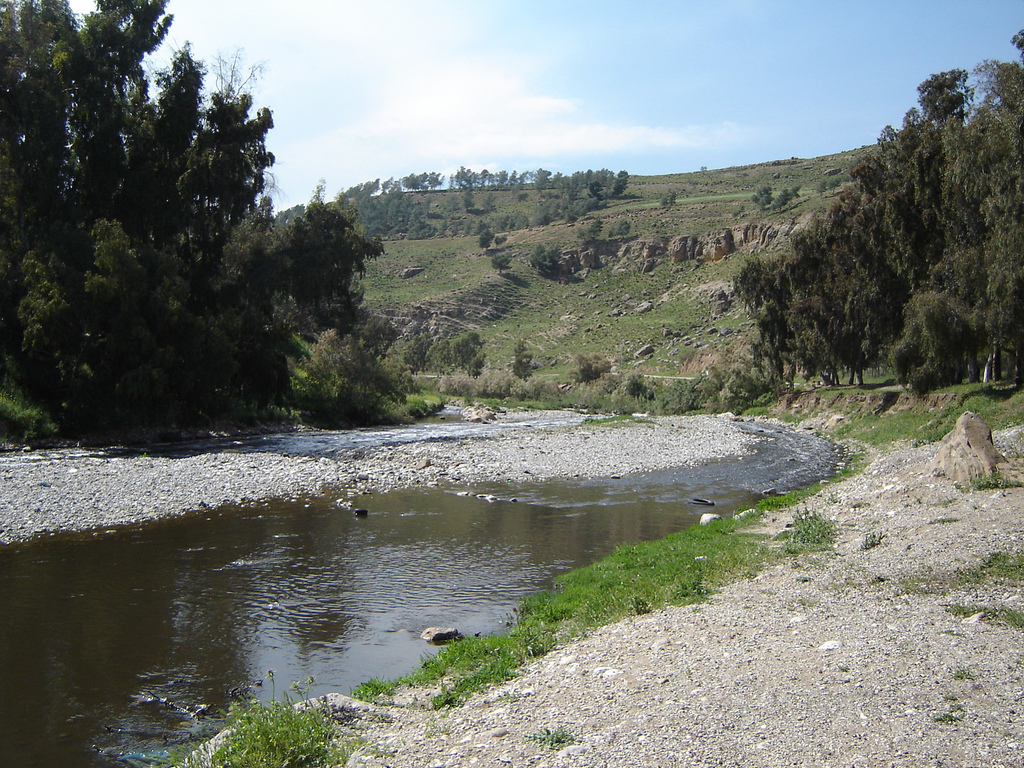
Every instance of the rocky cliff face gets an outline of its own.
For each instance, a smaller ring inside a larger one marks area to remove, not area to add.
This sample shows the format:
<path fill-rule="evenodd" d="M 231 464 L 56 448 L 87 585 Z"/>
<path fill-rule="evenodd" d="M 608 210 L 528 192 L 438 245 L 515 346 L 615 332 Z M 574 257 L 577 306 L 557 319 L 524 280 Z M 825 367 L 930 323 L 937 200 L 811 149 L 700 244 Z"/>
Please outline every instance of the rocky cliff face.
<path fill-rule="evenodd" d="M 747 222 L 733 227 L 716 230 L 700 235 L 679 235 L 669 240 L 659 239 L 641 239 L 624 242 L 610 241 L 587 245 L 582 248 L 563 251 L 560 261 L 560 273 L 565 276 L 577 274 L 583 270 L 611 265 L 614 271 L 636 270 L 643 274 L 649 273 L 663 263 L 703 262 L 718 261 L 742 249 L 766 249 L 779 247 L 806 223 L 802 220 L 794 219 L 781 224 L 757 222 Z"/>

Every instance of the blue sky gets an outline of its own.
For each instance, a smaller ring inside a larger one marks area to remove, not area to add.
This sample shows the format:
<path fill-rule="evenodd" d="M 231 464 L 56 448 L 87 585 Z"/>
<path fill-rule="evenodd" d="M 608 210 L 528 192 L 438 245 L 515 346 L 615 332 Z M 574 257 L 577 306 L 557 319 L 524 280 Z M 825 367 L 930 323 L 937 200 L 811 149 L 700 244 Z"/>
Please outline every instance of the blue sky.
<path fill-rule="evenodd" d="M 575 171 L 602 167 L 638 174 L 661 174 L 826 154 L 873 143 L 886 125 L 897 125 L 916 102 L 916 86 L 931 74 L 954 68 L 972 69 L 986 59 L 1017 59 L 1010 38 L 1024 27 L 1024 0 L 715 0 L 630 0 L 374 0 L 330 2 L 307 0 L 169 0 L 168 10 L 175 18 L 167 43 L 173 48 L 191 42 L 195 56 L 206 61 L 241 50 L 247 63 L 263 66 L 255 100 L 272 109 L 276 123 L 268 142 L 275 155 L 275 205 L 280 209 L 308 200 L 321 179 L 329 196 L 360 182 L 430 170 L 446 174 L 462 165 L 480 169 Z M 79 13 L 93 9 L 90 0 L 71 0 Z"/>

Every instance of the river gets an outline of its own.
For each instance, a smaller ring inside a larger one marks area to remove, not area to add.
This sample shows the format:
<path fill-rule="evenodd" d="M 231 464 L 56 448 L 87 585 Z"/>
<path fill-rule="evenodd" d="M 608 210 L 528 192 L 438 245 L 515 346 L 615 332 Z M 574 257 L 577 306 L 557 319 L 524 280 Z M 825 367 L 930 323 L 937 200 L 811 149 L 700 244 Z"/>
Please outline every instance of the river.
<path fill-rule="evenodd" d="M 465 634 L 503 631 L 520 597 L 551 586 L 558 573 L 603 557 L 620 543 L 658 538 L 692 525 L 707 508 L 693 503 L 696 497 L 714 500 L 716 512 L 727 513 L 757 500 L 760 488 L 797 488 L 833 474 L 839 456 L 830 444 L 810 436 L 758 425 L 762 437 L 752 455 L 628 477 L 547 481 L 513 487 L 507 484 L 395 491 L 366 498 L 367 517 L 355 516 L 330 495 L 246 505 L 95 534 L 64 534 L 0 551 L 0 765 L 78 768 L 131 764 L 130 756 L 189 741 L 216 724 L 204 714 L 251 690 L 263 698 L 286 691 L 293 681 L 308 681 L 309 694 L 344 691 L 372 677 L 393 678 L 411 670 L 430 649 L 418 636 L 429 625 L 456 626 Z M 407 428 L 194 444 L 185 450 L 265 450 L 322 455 L 354 441 L 445 439 L 481 429 L 467 424 L 436 423 Z"/>

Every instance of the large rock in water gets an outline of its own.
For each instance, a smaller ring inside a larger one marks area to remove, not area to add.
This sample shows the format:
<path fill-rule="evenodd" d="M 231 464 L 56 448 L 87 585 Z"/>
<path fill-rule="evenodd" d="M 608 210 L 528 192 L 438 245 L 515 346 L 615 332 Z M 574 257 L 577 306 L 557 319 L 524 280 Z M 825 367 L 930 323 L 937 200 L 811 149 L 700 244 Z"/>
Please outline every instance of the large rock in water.
<path fill-rule="evenodd" d="M 997 464 L 1006 460 L 994 446 L 991 430 L 980 416 L 972 412 L 966 412 L 959 417 L 953 430 L 942 440 L 939 451 L 930 468 L 934 475 L 947 477 L 955 481 L 964 481 L 989 475 L 996 471 Z"/>

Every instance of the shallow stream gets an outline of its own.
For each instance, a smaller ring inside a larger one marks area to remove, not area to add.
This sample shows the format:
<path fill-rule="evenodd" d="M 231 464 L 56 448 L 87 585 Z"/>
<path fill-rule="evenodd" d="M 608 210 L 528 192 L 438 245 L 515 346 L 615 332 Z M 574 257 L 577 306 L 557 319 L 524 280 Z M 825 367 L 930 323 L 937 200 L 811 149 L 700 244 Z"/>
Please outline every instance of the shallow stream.
<path fill-rule="evenodd" d="M 558 573 L 599 559 L 620 543 L 659 538 L 693 524 L 709 508 L 692 502 L 695 497 L 715 501 L 714 512 L 726 514 L 758 499 L 763 488 L 792 489 L 831 475 L 839 458 L 832 445 L 810 436 L 751 426 L 763 434 L 753 455 L 698 466 L 617 478 L 413 490 L 363 497 L 368 516 L 356 517 L 329 496 L 228 508 L 108 533 L 58 536 L 0 551 L 0 765 L 81 767 L 138 764 L 125 759 L 188 740 L 215 722 L 196 713 L 208 706 L 223 707 L 236 695 L 253 689 L 263 698 L 286 691 L 292 682 L 313 679 L 309 692 L 345 691 L 373 677 L 392 678 L 411 671 L 432 648 L 419 639 L 420 630 L 431 625 L 455 626 L 465 634 L 503 631 L 520 597 L 551 586 Z M 268 440 L 190 448 L 330 453 L 330 436 L 319 435 L 304 447 Z"/>

